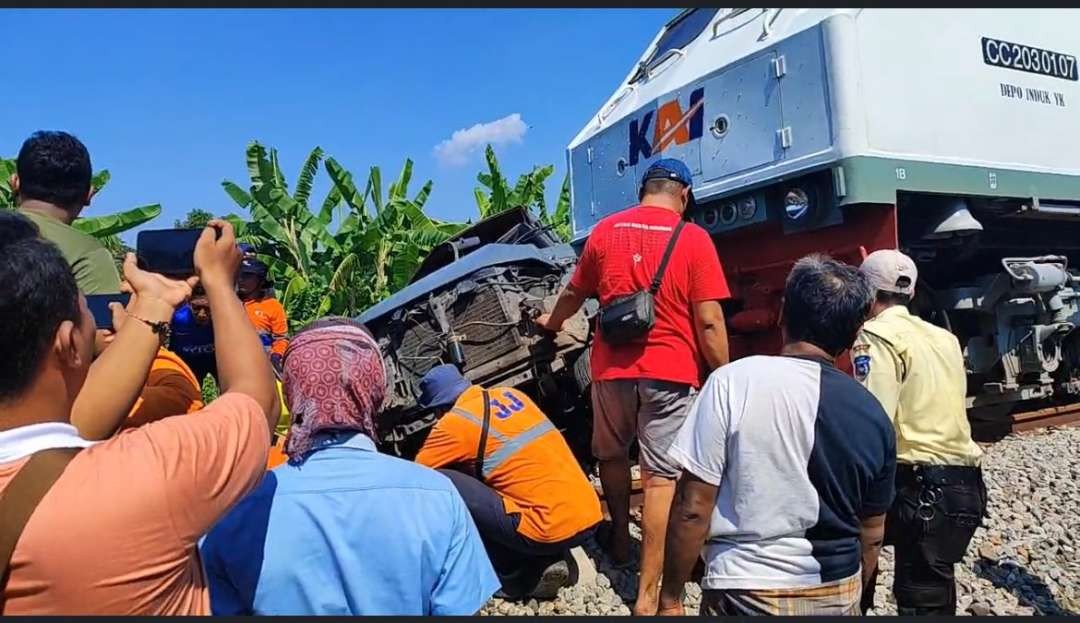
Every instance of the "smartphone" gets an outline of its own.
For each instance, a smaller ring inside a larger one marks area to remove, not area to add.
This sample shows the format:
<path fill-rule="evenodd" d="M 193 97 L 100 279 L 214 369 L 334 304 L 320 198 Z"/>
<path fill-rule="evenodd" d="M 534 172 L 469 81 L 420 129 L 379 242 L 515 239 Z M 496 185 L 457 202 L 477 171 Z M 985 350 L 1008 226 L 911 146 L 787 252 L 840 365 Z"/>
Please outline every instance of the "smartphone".
<path fill-rule="evenodd" d="M 138 266 L 143 269 L 172 277 L 188 277 L 195 273 L 193 256 L 196 243 L 204 229 L 186 229 L 144 230 L 137 234 L 136 254 Z"/>
<path fill-rule="evenodd" d="M 85 296 L 89 310 L 93 316 L 98 329 L 113 330 L 112 313 L 108 305 L 113 302 L 117 302 L 126 307 L 130 298 L 130 293 L 117 293 L 115 294 L 107 294 L 87 295 Z"/>

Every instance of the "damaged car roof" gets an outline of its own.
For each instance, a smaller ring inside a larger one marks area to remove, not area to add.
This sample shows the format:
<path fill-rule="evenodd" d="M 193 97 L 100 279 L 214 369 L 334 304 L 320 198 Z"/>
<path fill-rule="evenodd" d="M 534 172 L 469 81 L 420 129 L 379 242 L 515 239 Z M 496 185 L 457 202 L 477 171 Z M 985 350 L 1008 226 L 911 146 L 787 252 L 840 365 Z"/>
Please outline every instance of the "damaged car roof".
<path fill-rule="evenodd" d="M 365 324 L 376 320 L 432 292 L 454 283 L 479 270 L 493 266 L 531 262 L 540 262 L 553 266 L 576 260 L 576 254 L 571 246 L 566 244 L 539 247 L 530 241 L 538 238 L 528 235 L 529 243 L 515 243 L 493 242 L 482 244 L 459 259 L 450 261 L 444 266 L 430 272 L 418 271 L 418 275 L 423 275 L 398 292 L 373 306 L 357 317 L 358 321 Z M 493 236 L 492 225 L 497 223 L 500 229 L 522 225 L 540 228 L 540 224 L 524 210 L 513 210 L 482 221 L 455 236 L 451 241 L 465 239 L 475 232 L 483 243 L 498 236 Z M 423 265 L 431 266 L 431 260 L 443 260 L 447 253 L 445 243 L 430 253 Z"/>

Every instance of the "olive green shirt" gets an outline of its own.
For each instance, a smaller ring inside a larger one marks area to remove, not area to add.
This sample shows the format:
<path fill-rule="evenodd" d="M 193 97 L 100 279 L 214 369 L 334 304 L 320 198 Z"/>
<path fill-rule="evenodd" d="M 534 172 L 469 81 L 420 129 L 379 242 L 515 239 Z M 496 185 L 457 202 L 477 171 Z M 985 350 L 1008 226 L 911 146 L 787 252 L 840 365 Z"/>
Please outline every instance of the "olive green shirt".
<path fill-rule="evenodd" d="M 120 291 L 120 276 L 110 252 L 95 238 L 51 217 L 33 211 L 21 210 L 19 211 L 36 224 L 42 237 L 55 244 L 64 256 L 72 270 L 79 289 L 84 295 L 99 294 L 112 294 Z"/>

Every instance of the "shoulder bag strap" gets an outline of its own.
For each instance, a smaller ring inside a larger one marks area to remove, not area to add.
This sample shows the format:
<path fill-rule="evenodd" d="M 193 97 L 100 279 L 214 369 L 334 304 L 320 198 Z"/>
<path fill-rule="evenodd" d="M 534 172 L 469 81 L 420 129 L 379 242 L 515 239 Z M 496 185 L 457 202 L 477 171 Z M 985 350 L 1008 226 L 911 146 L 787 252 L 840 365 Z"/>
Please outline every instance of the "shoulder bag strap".
<path fill-rule="evenodd" d="M 9 567 L 15 547 L 29 519 L 41 501 L 81 448 L 54 448 L 40 451 L 32 455 L 10 482 L 0 497 L 0 566 L 0 613 L 3 610 Z"/>
<path fill-rule="evenodd" d="M 490 398 L 488 390 L 484 389 L 482 392 L 483 406 L 483 417 L 480 437 L 475 464 L 475 478 L 483 483 L 483 473 L 486 450 L 487 440 L 489 432 L 491 412 Z"/>
<path fill-rule="evenodd" d="M 686 221 L 680 218 L 667 245 L 665 251 L 651 285 L 649 291 L 654 297 L 658 294 L 662 280 L 677 240 Z"/>

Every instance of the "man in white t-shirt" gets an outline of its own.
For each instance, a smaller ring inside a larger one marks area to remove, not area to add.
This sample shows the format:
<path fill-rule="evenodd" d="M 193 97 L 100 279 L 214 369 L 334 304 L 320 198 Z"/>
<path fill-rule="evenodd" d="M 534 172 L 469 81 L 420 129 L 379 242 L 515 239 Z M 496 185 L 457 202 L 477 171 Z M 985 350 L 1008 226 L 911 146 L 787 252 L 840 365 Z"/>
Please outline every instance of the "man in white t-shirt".
<path fill-rule="evenodd" d="M 872 295 L 867 279 L 854 268 L 820 256 L 809 256 L 796 263 L 787 280 L 782 315 L 784 346 L 779 356 L 752 356 L 714 370 L 695 402 L 668 455 L 683 468 L 668 528 L 660 614 L 679 614 L 682 610 L 682 589 L 700 551 L 704 560 L 702 613 L 712 615 L 858 615 L 862 581 L 875 569 L 886 510 L 892 502 L 896 436 L 877 399 L 833 365 L 836 357 L 850 347 L 869 309 Z"/>

